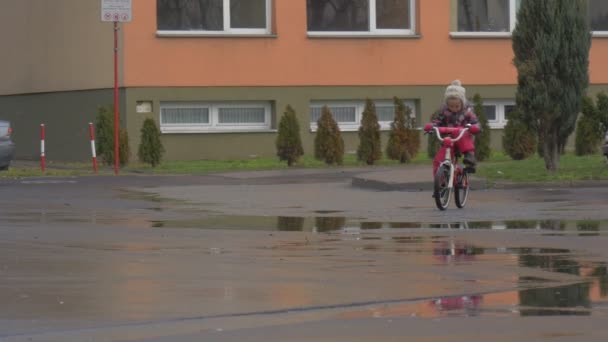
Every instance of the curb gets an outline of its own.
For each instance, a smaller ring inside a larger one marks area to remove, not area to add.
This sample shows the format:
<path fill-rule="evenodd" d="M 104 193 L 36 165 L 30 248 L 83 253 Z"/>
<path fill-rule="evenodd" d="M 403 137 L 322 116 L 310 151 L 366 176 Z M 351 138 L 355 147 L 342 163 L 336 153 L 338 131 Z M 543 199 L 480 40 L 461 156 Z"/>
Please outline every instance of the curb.
<path fill-rule="evenodd" d="M 412 192 L 433 191 L 434 185 L 433 181 L 413 182 L 405 182 L 401 183 L 393 182 L 389 182 L 369 179 L 362 177 L 353 177 L 351 181 L 351 185 L 358 188 L 382 191 L 408 191 Z M 485 179 L 471 177 L 470 180 L 471 188 L 474 190 L 485 190 L 489 188 Z"/>
<path fill-rule="evenodd" d="M 500 190 L 521 189 L 548 189 L 589 188 L 608 187 L 608 181 L 602 180 L 571 181 L 565 182 L 523 182 L 525 183 L 514 182 L 498 181 L 490 182 L 482 178 L 475 178 L 471 177 L 470 180 L 472 190 L 485 190 L 496 189 Z M 353 177 L 351 183 L 352 187 L 380 191 L 408 191 L 413 192 L 432 191 L 434 187 L 433 182 L 405 182 L 401 183 L 367 179 L 363 177 Z"/>

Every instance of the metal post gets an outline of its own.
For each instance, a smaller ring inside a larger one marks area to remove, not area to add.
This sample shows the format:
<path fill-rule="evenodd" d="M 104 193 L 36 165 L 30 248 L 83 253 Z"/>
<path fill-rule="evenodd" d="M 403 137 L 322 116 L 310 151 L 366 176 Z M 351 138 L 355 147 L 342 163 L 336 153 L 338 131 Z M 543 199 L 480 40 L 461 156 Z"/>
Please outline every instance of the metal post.
<path fill-rule="evenodd" d="M 41 123 L 40 128 L 41 126 L 40 135 L 40 149 L 41 147 L 40 162 L 41 170 L 44 174 L 45 170 L 46 161 L 45 152 L 45 125 Z"/>
<path fill-rule="evenodd" d="M 98 171 L 98 167 L 96 155 L 95 140 L 93 123 L 89 123 L 89 126 L 90 140 L 92 157 L 93 165 L 94 172 L 97 173 Z"/>
<path fill-rule="evenodd" d="M 114 130 L 114 140 L 115 144 L 114 148 L 115 158 L 115 175 L 118 175 L 119 171 L 119 129 L 118 90 L 118 22 L 114 20 Z"/>

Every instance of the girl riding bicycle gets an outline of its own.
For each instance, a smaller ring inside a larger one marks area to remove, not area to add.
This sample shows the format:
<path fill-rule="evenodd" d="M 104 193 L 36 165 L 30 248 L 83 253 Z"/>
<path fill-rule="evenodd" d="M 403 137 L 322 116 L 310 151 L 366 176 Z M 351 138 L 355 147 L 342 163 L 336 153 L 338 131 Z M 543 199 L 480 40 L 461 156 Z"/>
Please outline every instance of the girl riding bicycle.
<path fill-rule="evenodd" d="M 468 125 L 475 125 L 479 129 L 478 119 L 466 98 L 466 90 L 459 80 L 454 80 L 446 89 L 444 97 L 445 103 L 441 108 L 431 119 L 433 126 L 442 127 L 464 127 Z M 468 131 L 461 139 L 455 143 L 456 152 L 464 155 L 464 162 L 467 167 L 467 172 L 474 173 L 476 164 L 474 138 Z M 433 162 L 433 175 L 435 175 L 440 164 L 445 158 L 441 149 L 436 155 Z"/>

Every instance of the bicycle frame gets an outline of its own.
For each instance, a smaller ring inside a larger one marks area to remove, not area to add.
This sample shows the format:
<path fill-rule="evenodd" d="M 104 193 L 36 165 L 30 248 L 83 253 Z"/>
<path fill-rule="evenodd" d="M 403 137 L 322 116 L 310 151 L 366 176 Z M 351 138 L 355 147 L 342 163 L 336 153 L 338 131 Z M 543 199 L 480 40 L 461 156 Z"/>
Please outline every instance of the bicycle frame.
<path fill-rule="evenodd" d="M 454 165 L 455 164 L 452 160 L 452 149 L 455 143 L 460 140 L 469 129 L 469 127 L 433 127 L 433 130 L 445 149 L 445 160 L 439 165 L 445 165 L 449 167 L 450 173 L 448 187 L 450 190 L 453 188 L 455 168 Z M 445 137 L 442 137 L 441 134 L 452 134 L 459 131 L 459 135 L 455 138 L 449 136 Z"/>

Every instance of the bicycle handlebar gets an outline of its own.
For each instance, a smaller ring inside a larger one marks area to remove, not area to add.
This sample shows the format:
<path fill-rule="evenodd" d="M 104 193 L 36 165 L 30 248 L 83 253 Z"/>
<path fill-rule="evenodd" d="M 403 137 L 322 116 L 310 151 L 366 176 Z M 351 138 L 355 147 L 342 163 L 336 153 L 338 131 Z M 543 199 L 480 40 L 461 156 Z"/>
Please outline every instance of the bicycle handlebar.
<path fill-rule="evenodd" d="M 460 131 L 459 135 L 455 138 L 452 139 L 452 142 L 456 142 L 459 141 L 470 128 L 470 126 L 469 126 L 461 128 L 459 127 L 456 128 L 452 127 L 432 127 L 433 130 L 436 134 L 439 141 L 443 141 L 444 139 L 445 138 L 441 137 L 441 133 L 448 134 L 454 133 L 456 131 Z"/>

